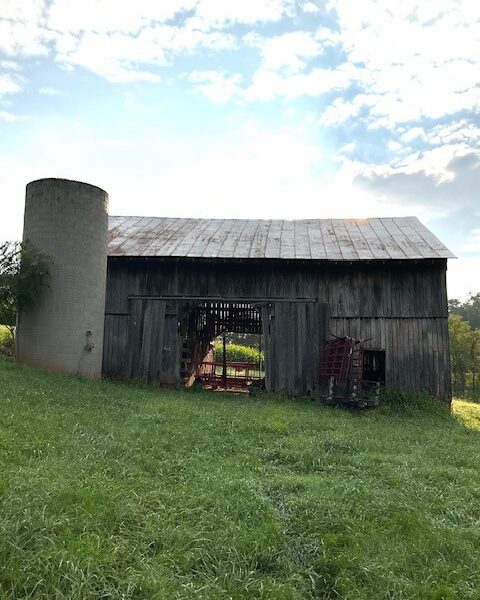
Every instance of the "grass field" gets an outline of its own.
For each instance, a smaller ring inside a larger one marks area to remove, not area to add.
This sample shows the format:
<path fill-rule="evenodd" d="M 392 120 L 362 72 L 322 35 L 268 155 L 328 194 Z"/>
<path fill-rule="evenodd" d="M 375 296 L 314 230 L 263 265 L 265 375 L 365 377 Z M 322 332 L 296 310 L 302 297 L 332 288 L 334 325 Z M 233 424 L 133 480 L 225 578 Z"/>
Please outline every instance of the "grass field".
<path fill-rule="evenodd" d="M 95 383 L 43 373 L 0 359 L 0 599 L 235 599 L 412 599 L 431 600 L 480 598 L 480 407 L 464 402 L 455 403 L 455 417 L 430 405 L 422 412 L 413 406 L 398 407 L 387 405 L 370 412 L 351 412 L 310 402 L 269 396 L 249 397 L 192 392 L 158 391 L 119 384 Z"/>

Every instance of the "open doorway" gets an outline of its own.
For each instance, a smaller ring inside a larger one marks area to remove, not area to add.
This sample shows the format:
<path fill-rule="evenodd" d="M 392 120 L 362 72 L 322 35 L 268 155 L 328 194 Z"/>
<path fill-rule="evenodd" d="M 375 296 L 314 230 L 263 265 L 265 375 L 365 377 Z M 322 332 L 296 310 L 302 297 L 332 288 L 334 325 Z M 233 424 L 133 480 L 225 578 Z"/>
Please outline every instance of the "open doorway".
<path fill-rule="evenodd" d="M 381 385 L 385 385 L 385 350 L 372 349 L 370 350 L 365 350 L 363 361 L 363 379 L 368 382 L 380 383 Z"/>
<path fill-rule="evenodd" d="M 252 303 L 238 302 L 209 302 L 205 301 L 187 305 L 184 316 L 179 325 L 179 332 L 182 339 L 182 348 L 180 374 L 187 388 L 195 383 L 203 385 L 206 389 L 228 391 L 247 391 L 253 386 L 264 387 L 265 376 L 262 319 L 259 307 Z"/>
<path fill-rule="evenodd" d="M 212 355 L 202 362 L 201 379 L 207 389 L 218 390 L 247 391 L 253 385 L 263 388 L 265 376 L 264 357 L 262 346 L 262 334 L 236 334 L 232 332 L 225 332 L 214 339 Z"/>

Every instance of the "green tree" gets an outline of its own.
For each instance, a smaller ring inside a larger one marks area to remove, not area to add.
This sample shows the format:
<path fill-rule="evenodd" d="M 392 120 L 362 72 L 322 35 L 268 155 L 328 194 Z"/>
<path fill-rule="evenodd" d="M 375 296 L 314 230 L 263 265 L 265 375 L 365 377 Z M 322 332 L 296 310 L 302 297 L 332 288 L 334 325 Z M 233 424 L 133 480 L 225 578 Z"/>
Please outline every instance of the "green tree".
<path fill-rule="evenodd" d="M 473 398 L 476 398 L 477 394 L 477 388 L 478 376 L 480 369 L 480 329 L 476 329 L 471 331 L 469 351 L 470 349 L 469 364 L 469 369 L 472 377 L 471 381 L 472 395 Z"/>
<path fill-rule="evenodd" d="M 6 326 L 14 338 L 15 325 L 18 313 L 31 309 L 38 303 L 44 290 L 48 285 L 51 264 L 51 260 L 47 255 L 28 244 L 15 242 L 5 242 L 0 245 L 0 323 Z"/>
<path fill-rule="evenodd" d="M 472 329 L 471 324 L 458 315 L 450 315 L 449 320 L 450 351 L 451 355 L 452 384 L 453 384 L 454 393 L 458 395 L 465 395 L 467 374 L 471 361 Z"/>
<path fill-rule="evenodd" d="M 453 299 L 449 300 L 449 310 L 450 314 L 458 315 L 470 323 L 473 329 L 480 329 L 480 292 L 475 294 L 470 294 L 466 301 L 462 303 L 457 299 Z"/>

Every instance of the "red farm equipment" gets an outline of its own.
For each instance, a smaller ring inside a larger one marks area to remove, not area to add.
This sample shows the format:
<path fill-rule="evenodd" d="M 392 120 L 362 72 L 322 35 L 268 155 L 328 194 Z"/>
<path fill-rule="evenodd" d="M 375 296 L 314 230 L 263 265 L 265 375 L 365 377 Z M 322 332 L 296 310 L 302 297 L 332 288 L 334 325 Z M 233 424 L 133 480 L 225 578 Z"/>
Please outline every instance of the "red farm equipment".
<path fill-rule="evenodd" d="M 319 373 L 319 381 L 324 393 L 327 402 L 348 405 L 360 408 L 365 408 L 378 405 L 380 384 L 378 381 L 364 381 L 364 368 L 365 346 L 366 340 L 353 338 L 348 336 L 340 337 L 334 336 L 335 339 L 328 341 L 320 358 Z"/>

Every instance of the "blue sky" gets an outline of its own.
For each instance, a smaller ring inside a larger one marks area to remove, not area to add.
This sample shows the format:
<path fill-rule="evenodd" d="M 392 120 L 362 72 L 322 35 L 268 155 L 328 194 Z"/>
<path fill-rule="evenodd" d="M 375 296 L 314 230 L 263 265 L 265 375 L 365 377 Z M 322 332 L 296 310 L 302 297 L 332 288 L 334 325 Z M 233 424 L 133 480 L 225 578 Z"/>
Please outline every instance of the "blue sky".
<path fill-rule="evenodd" d="M 0 0 L 0 239 L 17 239 L 21 236 L 25 183 L 39 177 L 63 177 L 90 182 L 109 191 L 111 214 L 256 218 L 355 217 L 416 215 L 460 257 L 449 265 L 449 296 L 464 298 L 469 291 L 480 292 L 480 3 L 476 0 L 354 0 L 137 0 L 133 2 L 106 0 Z"/>

